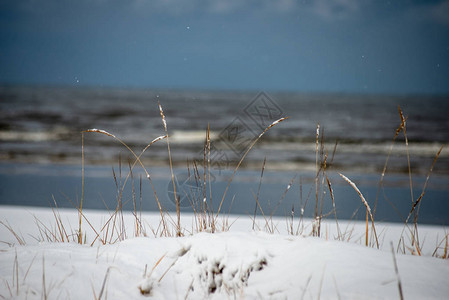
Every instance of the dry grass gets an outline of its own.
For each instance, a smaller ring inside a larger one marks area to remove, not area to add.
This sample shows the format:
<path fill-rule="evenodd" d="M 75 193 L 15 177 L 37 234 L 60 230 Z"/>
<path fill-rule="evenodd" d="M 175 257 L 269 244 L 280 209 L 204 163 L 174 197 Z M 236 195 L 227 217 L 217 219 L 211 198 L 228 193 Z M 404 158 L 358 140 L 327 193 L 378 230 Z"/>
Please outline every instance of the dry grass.
<path fill-rule="evenodd" d="M 394 268 L 397 279 L 399 295 L 400 300 L 404 300 L 403 293 L 401 279 L 400 280 L 399 272 L 396 259 L 393 243 L 391 241 L 391 248 L 393 260 Z"/>
<path fill-rule="evenodd" d="M 256 202 L 254 211 L 253 224 L 252 228 L 254 231 L 255 227 L 255 223 L 257 214 L 257 209 L 259 206 L 259 202 L 260 190 L 264 173 L 266 162 L 266 157 L 264 157 L 264 160 L 262 166 L 260 178 L 258 188 L 257 193 L 255 196 L 255 198 Z"/>
<path fill-rule="evenodd" d="M 0 225 L 3 225 L 14 237 L 17 240 L 18 244 L 22 246 L 26 244 L 24 239 L 22 235 L 16 232 L 6 220 L 6 223 L 5 223 L 2 221 L 0 221 Z"/>
<path fill-rule="evenodd" d="M 283 117 L 269 125 L 252 141 L 234 168 L 220 201 L 215 203 L 219 208 L 214 212 L 214 202 L 212 196 L 211 161 L 211 142 L 209 124 L 206 130 L 202 161 L 187 161 L 187 169 L 191 187 L 196 186 L 203 193 L 199 194 L 191 190 L 189 195 L 180 195 L 176 189 L 166 117 L 159 102 L 158 105 L 165 134 L 152 140 L 138 155 L 121 139 L 106 131 L 98 129 L 89 129 L 82 132 L 82 189 L 80 205 L 74 205 L 78 212 L 78 229 L 73 229 L 61 218 L 55 198 L 52 207 L 54 225 L 47 225 L 35 217 L 35 221 L 40 235 L 36 239 L 40 241 L 65 242 L 76 242 L 82 244 L 111 244 L 129 238 L 125 224 L 123 211 L 125 186 L 131 183 L 132 200 L 134 221 L 133 236 L 147 236 L 150 231 L 155 237 L 182 236 L 186 233 L 227 231 L 233 225 L 229 223 L 229 214 L 222 211 L 229 187 L 246 156 L 268 130 L 287 119 Z M 331 215 L 335 220 L 337 233 L 334 239 L 344 241 L 353 241 L 354 226 L 347 225 L 344 229 L 340 228 L 337 213 L 337 206 L 332 184 L 328 175 L 332 166 L 337 147 L 337 142 L 331 151 L 326 150 L 323 130 L 317 122 L 315 145 L 315 172 L 314 185 L 303 200 L 303 190 L 302 179 L 299 177 L 299 214 L 295 215 L 295 204 L 293 204 L 290 212 L 286 214 L 286 222 L 287 232 L 292 235 L 312 236 L 329 238 L 327 229 L 323 230 L 322 221 Z M 126 175 L 122 175 L 122 164 L 120 158 L 118 171 L 113 170 L 113 176 L 117 191 L 117 205 L 111 211 L 107 206 L 108 216 L 99 228 L 95 228 L 83 213 L 84 200 L 84 140 L 87 133 L 101 134 L 112 138 L 125 147 L 132 154 L 132 159 L 128 163 Z M 173 183 L 176 209 L 176 219 L 172 218 L 159 200 L 149 170 L 141 161 L 142 156 L 154 143 L 166 139 L 169 159 L 171 179 Z M 380 236 L 376 231 L 375 216 L 380 194 L 383 189 L 388 163 L 396 141 L 402 132 L 407 150 L 408 144 L 406 125 L 407 118 L 398 106 L 400 124 L 395 132 L 379 181 L 376 197 L 373 210 L 355 182 L 342 174 L 338 173 L 356 192 L 360 198 L 366 212 L 364 244 L 370 247 L 380 248 Z M 407 157 L 411 204 L 411 209 L 404 221 L 404 228 L 396 250 L 421 255 L 422 246 L 418 233 L 419 209 L 425 194 L 429 178 L 442 151 L 441 146 L 430 167 L 420 195 L 415 201 L 413 197 L 412 175 L 408 150 Z M 291 179 L 276 205 L 267 212 L 262 209 L 260 192 L 266 166 L 266 157 L 262 164 L 257 192 L 253 193 L 255 204 L 254 215 L 250 216 L 253 230 L 261 230 L 271 233 L 280 232 L 278 225 L 273 219 L 273 215 L 288 193 L 297 182 L 296 175 Z M 138 189 L 135 185 L 134 167 L 141 166 L 152 188 L 160 216 L 159 225 L 155 228 L 148 228 L 142 219 L 142 177 L 139 178 Z M 195 217 L 191 229 L 183 228 L 181 222 L 180 196 L 187 196 Z M 448 259 L 448 235 L 446 234 L 437 244 L 433 256 Z M 315 196 L 313 223 L 304 224 L 304 212 L 314 190 Z M 19 245 L 25 245 L 25 239 L 7 223 L 0 222 L 14 237 Z M 87 241 L 85 227 L 94 232 L 93 241 Z M 328 212 L 323 212 L 325 200 L 330 202 L 332 209 Z M 263 219 L 263 225 L 259 225 L 256 221 L 258 212 Z M 412 228 L 408 223 L 410 219 L 414 220 Z M 98 296 L 99 300 L 102 295 L 103 288 Z M 220 215 L 222 220 L 220 225 L 219 219 Z"/>
<path fill-rule="evenodd" d="M 107 271 L 106 271 L 100 291 L 98 297 L 97 296 L 95 292 L 95 290 L 93 286 L 92 285 L 92 290 L 94 295 L 94 299 L 97 300 L 101 300 L 102 297 L 105 292 L 105 289 L 107 281 L 109 277 L 110 272 L 112 268 L 113 267 L 108 267 Z M 106 299 L 107 297 L 107 293 L 105 297 Z"/>
<path fill-rule="evenodd" d="M 437 257 L 439 257 L 443 259 L 448 259 L 449 257 L 449 234 L 445 234 L 444 238 L 436 245 L 435 250 L 432 255 L 432 256 Z M 439 251 L 442 250 L 444 254 L 440 255 L 438 254 L 438 250 Z"/>
<path fill-rule="evenodd" d="M 166 119 L 164 114 L 163 111 L 161 104 L 158 102 L 160 113 L 162 120 L 166 138 L 169 161 L 170 171 L 173 184 L 174 195 L 175 199 L 176 206 L 177 220 L 177 229 L 176 227 L 177 232 L 176 234 L 178 237 L 181 236 L 180 212 L 180 205 L 179 201 L 180 201 L 179 197 L 177 195 L 175 180 L 174 181 L 173 167 L 171 153 L 169 141 L 169 137 L 168 132 Z"/>
<path fill-rule="evenodd" d="M 189 200 L 191 206 L 194 213 L 196 229 L 197 232 L 216 232 L 217 226 L 213 208 L 212 189 L 211 166 L 211 152 L 210 129 L 208 124 L 203 150 L 203 161 L 193 161 L 191 170 L 189 161 L 187 161 L 188 177 L 190 189 L 190 195 L 185 195 Z M 195 187 L 202 192 L 200 193 L 195 193 L 191 187 Z M 203 172 L 200 171 L 200 167 L 202 164 Z"/>
<path fill-rule="evenodd" d="M 365 245 L 368 246 L 368 217 L 369 215 L 371 221 L 372 227 L 376 241 L 376 245 L 378 249 L 380 247 L 379 246 L 377 234 L 375 229 L 374 220 L 373 216 L 371 212 L 371 209 L 368 203 L 365 199 L 363 195 L 354 183 L 349 179 L 345 176 L 340 173 L 339 174 L 344 180 L 350 184 L 357 193 L 361 199 L 366 208 L 367 217 L 366 220 L 366 232 L 365 237 L 366 235 L 366 240 Z"/>

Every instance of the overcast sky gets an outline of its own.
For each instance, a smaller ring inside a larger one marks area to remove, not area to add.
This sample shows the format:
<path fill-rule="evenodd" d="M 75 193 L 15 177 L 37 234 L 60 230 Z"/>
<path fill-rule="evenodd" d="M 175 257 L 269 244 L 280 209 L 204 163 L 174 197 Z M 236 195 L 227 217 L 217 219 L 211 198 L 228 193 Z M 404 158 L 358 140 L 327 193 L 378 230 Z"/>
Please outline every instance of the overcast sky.
<path fill-rule="evenodd" d="M 410 94 L 414 93 L 449 94 L 449 1 L 422 1 L 328 0 L 306 1 L 280 0 L 192 0 L 188 1 L 164 0 L 38 0 L 0 1 L 0 83 L 131 87 L 285 91 L 300 91 Z"/>

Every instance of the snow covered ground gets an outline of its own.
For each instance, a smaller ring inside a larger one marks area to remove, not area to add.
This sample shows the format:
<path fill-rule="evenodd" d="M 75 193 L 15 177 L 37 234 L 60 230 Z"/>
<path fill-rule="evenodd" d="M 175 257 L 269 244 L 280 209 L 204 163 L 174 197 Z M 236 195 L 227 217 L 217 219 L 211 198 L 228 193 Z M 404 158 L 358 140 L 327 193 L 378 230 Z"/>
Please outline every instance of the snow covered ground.
<path fill-rule="evenodd" d="M 403 233 L 404 226 L 399 224 L 377 224 L 376 229 L 379 236 L 380 250 L 365 246 L 365 223 L 339 222 L 340 230 L 345 233 L 345 241 L 335 240 L 337 229 L 334 221 L 328 220 L 323 224 L 321 237 L 303 236 L 311 231 L 311 220 L 304 220 L 304 235 L 287 235 L 287 222 L 284 218 L 274 219 L 275 234 L 265 232 L 263 218 L 257 218 L 257 230 L 252 230 L 252 219 L 248 216 L 229 216 L 229 222 L 232 226 L 229 231 L 220 233 L 201 233 L 189 234 L 195 229 L 194 215 L 184 214 L 181 219 L 185 237 L 155 237 L 151 230 L 157 231 L 160 224 L 160 214 L 141 213 L 148 237 L 135 237 L 135 219 L 130 212 L 123 215 L 123 223 L 116 221 L 126 227 L 127 237 L 121 236 L 120 241 L 103 245 L 98 240 L 90 246 L 96 235 L 84 219 L 83 224 L 87 244 L 47 242 L 58 229 L 52 209 L 1 206 L 0 219 L 6 226 L 0 224 L 0 298 L 13 299 L 221 299 L 400 299 L 399 279 L 404 299 L 449 299 L 449 260 L 431 257 L 436 248 L 440 256 L 444 255 L 446 230 L 442 227 L 420 226 L 420 239 L 422 247 L 422 256 L 401 253 L 410 253 L 407 228 Z M 78 227 L 76 210 L 60 210 L 59 215 L 69 235 Z M 86 217 L 97 232 L 109 217 L 106 211 L 85 211 Z M 398 274 L 396 274 L 391 242 L 393 242 L 396 257 Z M 19 240 L 9 231 L 8 226 L 19 236 Z M 405 244 L 399 243 L 402 235 Z M 102 238 L 107 239 L 103 231 Z"/>

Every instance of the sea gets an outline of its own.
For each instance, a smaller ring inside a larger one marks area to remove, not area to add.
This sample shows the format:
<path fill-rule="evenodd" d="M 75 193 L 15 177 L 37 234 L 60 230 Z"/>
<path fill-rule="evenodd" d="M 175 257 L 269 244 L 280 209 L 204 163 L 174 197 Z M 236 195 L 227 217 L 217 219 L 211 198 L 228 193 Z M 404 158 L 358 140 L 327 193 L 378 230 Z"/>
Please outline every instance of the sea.
<path fill-rule="evenodd" d="M 415 204 L 419 224 L 449 225 L 449 96 L 413 95 L 380 95 L 239 91 L 96 88 L 86 87 L 0 86 L 0 205 L 9 205 L 74 208 L 79 206 L 83 194 L 83 207 L 91 209 L 116 209 L 152 211 L 158 210 L 157 200 L 169 212 L 174 212 L 178 201 L 183 212 L 204 208 L 225 214 L 229 213 L 261 218 L 274 215 L 289 218 L 314 218 L 317 207 L 321 217 L 351 220 L 365 220 L 366 209 L 357 192 L 341 175 L 349 179 L 361 192 L 379 222 L 405 222 Z"/>

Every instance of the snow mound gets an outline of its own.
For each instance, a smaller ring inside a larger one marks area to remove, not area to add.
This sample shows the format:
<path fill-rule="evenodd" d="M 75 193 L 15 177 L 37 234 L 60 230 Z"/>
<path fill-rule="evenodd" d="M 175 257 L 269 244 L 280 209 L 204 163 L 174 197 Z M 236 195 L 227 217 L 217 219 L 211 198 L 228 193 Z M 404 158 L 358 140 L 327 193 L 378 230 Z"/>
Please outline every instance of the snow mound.
<path fill-rule="evenodd" d="M 166 259 L 173 261 L 169 268 L 178 276 L 182 278 L 190 278 L 190 284 L 188 292 L 200 291 L 206 295 L 217 293 L 225 293 L 233 295 L 239 294 L 248 284 L 248 279 L 253 272 L 257 272 L 263 270 L 272 256 L 262 249 L 257 241 L 248 242 L 243 245 L 241 241 L 236 237 L 223 238 L 223 236 L 206 234 L 198 234 L 195 238 L 189 239 L 183 242 L 181 248 L 166 256 Z M 159 280 L 153 272 L 139 285 L 143 294 L 150 293 L 154 282 Z M 207 239 L 207 241 L 195 243 L 194 239 Z"/>
<path fill-rule="evenodd" d="M 157 238 L 151 237 L 129 238 L 113 244 L 88 246 L 71 243 L 43 242 L 37 238 L 35 221 L 21 210 L 3 207 L 0 211 L 0 220 L 11 219 L 10 225 L 26 238 L 26 245 L 18 245 L 14 236 L 3 227 L 0 231 L 0 286 L 0 298 L 13 299 L 233 299 L 399 299 L 399 279 L 405 299 L 446 299 L 449 294 L 449 260 L 430 257 L 437 244 L 448 232 L 442 227 L 422 227 L 421 236 L 425 242 L 421 257 L 396 253 L 397 275 L 390 245 L 395 242 L 395 250 L 404 226 L 391 224 L 383 224 L 380 250 L 361 245 L 366 224 L 355 224 L 350 242 L 335 241 L 330 226 L 323 238 L 272 234 L 248 230 L 252 225 L 250 219 L 235 223 L 229 232 L 219 233 L 199 233 L 178 238 L 172 237 Z M 51 210 L 36 210 L 32 211 L 43 223 L 53 218 Z M 62 217 L 76 225 L 76 212 L 62 211 Z M 105 213 L 89 213 L 89 221 L 101 223 Z M 148 215 L 147 219 L 158 224 L 157 216 Z M 131 224 L 134 220 L 131 214 L 129 220 Z M 188 224 L 186 216 L 182 224 Z"/>

